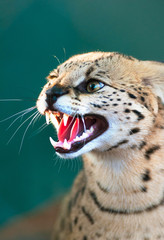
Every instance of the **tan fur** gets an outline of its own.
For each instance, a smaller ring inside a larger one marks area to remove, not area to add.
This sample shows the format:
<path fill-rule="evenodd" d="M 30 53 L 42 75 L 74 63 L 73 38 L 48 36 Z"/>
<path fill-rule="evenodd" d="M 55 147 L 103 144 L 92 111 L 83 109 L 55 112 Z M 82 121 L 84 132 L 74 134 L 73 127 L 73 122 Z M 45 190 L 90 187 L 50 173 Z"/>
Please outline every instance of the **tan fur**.
<path fill-rule="evenodd" d="M 59 220 L 56 225 L 54 239 L 57 240 L 90 240 L 94 239 L 105 240 L 151 240 L 164 239 L 164 198 L 163 194 L 164 190 L 164 108 L 162 104 L 164 100 L 164 64 L 147 61 L 142 61 L 116 53 L 91 52 L 93 53 L 78 55 L 71 58 L 60 66 L 57 71 L 55 70 L 51 72 L 48 78 L 49 82 L 45 86 L 42 91 L 38 100 L 37 105 L 40 112 L 44 114 L 46 106 L 42 106 L 45 100 L 45 91 L 55 85 L 65 88 L 70 86 L 69 95 L 60 97 L 55 106 L 60 111 L 72 115 L 76 112 L 82 115 L 90 113 L 96 113 L 103 116 L 109 120 L 109 130 L 88 144 L 81 150 L 75 154 L 61 154 L 62 157 L 73 157 L 83 154 L 84 168 L 77 178 L 70 194 L 64 204 L 63 211 Z M 89 94 L 82 93 L 77 95 L 73 89 L 82 81 L 92 78 L 97 79 L 109 85 L 99 90 L 97 93 Z M 97 107 L 92 104 L 98 104 L 102 107 Z M 86 75 L 90 68 L 90 74 Z M 102 105 L 102 101 L 108 102 Z M 125 140 L 125 143 L 119 144 Z M 99 76 L 95 75 L 100 72 Z M 79 97 L 80 101 L 75 98 Z M 137 128 L 138 132 L 134 132 Z"/>

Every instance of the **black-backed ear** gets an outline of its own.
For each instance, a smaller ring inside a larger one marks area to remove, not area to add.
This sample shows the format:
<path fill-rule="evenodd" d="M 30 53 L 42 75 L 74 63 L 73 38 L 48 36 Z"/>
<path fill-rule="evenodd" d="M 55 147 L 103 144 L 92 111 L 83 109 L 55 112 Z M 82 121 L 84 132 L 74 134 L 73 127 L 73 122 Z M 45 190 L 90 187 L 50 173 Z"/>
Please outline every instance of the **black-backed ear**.
<path fill-rule="evenodd" d="M 160 97 L 161 100 L 164 104 L 164 63 L 149 61 L 145 61 L 143 62 L 145 69 L 144 67 L 145 72 L 144 70 L 142 78 L 142 83 L 147 86 L 149 86 L 153 89 L 152 90 L 156 96 Z"/>

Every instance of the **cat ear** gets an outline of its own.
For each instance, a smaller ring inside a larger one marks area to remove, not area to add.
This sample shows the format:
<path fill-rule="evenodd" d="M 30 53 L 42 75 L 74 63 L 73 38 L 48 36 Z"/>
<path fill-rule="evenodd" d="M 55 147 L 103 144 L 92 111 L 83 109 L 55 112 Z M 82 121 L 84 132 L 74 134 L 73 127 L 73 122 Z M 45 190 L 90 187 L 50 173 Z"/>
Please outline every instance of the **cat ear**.
<path fill-rule="evenodd" d="M 164 63 L 149 61 L 144 61 L 143 63 L 145 68 L 144 69 L 142 73 L 142 83 L 145 85 L 150 87 L 156 96 L 160 97 L 161 100 L 164 104 Z"/>

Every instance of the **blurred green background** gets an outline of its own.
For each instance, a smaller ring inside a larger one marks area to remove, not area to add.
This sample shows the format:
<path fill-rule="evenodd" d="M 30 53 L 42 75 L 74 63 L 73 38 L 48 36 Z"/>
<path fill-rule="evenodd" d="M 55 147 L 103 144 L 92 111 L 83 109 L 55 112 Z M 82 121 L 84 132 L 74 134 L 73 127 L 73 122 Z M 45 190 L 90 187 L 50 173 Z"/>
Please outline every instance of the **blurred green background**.
<path fill-rule="evenodd" d="M 62 62 L 72 55 L 85 52 L 97 50 L 108 51 L 118 51 L 141 59 L 145 59 L 161 61 L 164 60 L 164 47 L 163 43 L 164 35 L 164 0 L 159 0 L 73 0 L 0 0 L 0 94 L 0 120 L 34 105 L 42 86 L 46 83 L 45 78 L 52 69 L 56 67 L 58 63 L 54 55 Z M 31 126 L 26 135 L 20 154 L 19 149 L 22 137 L 29 121 L 24 124 L 13 138 L 9 144 L 6 144 L 14 132 L 27 117 L 30 113 L 22 119 L 18 119 L 7 131 L 8 127 L 16 117 L 0 123 L 0 225 L 4 224 L 12 217 L 30 210 L 41 204 L 45 203 L 51 199 L 55 199 L 69 189 L 75 176 L 81 167 L 81 159 L 69 160 L 57 159 L 53 149 L 49 142 L 49 136 L 54 137 L 55 134 L 52 126 L 48 126 L 38 134 L 36 134 L 37 129 L 45 123 L 45 117 L 40 118 L 35 124 Z M 5 102 L 1 99 L 13 99 L 22 97 L 26 101 L 18 102 Z"/>

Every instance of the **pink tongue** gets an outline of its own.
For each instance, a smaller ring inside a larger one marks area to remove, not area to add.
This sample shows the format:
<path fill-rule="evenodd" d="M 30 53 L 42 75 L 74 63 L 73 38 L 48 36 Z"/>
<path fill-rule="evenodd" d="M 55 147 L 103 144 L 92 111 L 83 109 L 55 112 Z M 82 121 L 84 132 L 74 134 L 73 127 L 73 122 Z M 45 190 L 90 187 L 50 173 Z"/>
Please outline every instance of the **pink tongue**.
<path fill-rule="evenodd" d="M 80 121 L 78 118 L 73 119 L 73 117 L 69 116 L 69 118 L 68 118 L 66 126 L 64 126 L 64 119 L 62 119 L 59 127 L 58 136 L 59 141 L 64 142 L 65 138 L 68 141 L 72 141 L 77 135 L 79 131 L 79 127 Z"/>
<path fill-rule="evenodd" d="M 69 140 L 70 142 L 74 140 L 72 139 L 75 139 L 79 131 L 79 127 L 80 121 L 77 117 L 76 119 L 73 126 L 71 130 L 70 139 Z"/>

